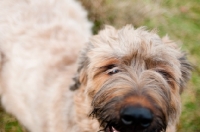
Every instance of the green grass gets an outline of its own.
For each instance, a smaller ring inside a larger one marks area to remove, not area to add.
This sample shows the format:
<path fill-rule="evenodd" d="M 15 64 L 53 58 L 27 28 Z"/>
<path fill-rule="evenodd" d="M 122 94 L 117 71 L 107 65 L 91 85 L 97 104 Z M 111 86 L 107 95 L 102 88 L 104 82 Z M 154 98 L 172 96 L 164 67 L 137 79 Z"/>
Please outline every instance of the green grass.
<path fill-rule="evenodd" d="M 18 122 L 17 122 L 15 118 L 10 115 L 5 113 L 0 105 L 0 132 L 25 132 Z"/>
<path fill-rule="evenodd" d="M 189 61 L 194 65 L 193 73 L 187 88 L 182 95 L 182 113 L 178 127 L 178 132 L 200 132 L 200 67 L 200 0 L 160 0 L 143 0 L 145 1 L 137 0 L 128 0 L 124 1 L 120 0 L 98 0 L 94 1 L 88 0 L 81 0 L 83 4 L 89 11 L 89 17 L 94 23 L 95 21 L 93 30 L 95 34 L 102 28 L 104 24 L 108 24 L 112 25 L 116 27 L 120 27 L 128 23 L 131 23 L 137 27 L 145 25 L 150 29 L 157 28 L 158 32 L 161 36 L 168 34 L 172 40 L 174 40 L 187 52 Z M 0 108 L 0 132 L 24 132 L 23 128 L 19 124 L 15 119 L 4 112 Z"/>

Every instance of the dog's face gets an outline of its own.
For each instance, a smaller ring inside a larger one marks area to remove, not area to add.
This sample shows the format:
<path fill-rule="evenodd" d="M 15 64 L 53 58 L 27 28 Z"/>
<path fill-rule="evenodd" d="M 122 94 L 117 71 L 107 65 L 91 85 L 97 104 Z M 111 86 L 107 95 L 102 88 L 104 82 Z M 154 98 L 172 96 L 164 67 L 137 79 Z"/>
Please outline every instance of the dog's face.
<path fill-rule="evenodd" d="M 148 32 L 141 28 L 134 30 L 131 26 L 127 26 L 120 30 L 116 30 L 112 27 L 108 27 L 92 38 L 90 43 L 82 53 L 80 65 L 77 78 L 74 78 L 77 82 L 74 88 L 83 87 L 88 99 L 91 100 L 91 116 L 97 119 L 103 128 L 104 131 L 109 132 L 158 132 L 165 131 L 168 125 L 176 124 L 180 114 L 181 108 L 180 95 L 190 74 L 191 67 L 185 58 L 185 56 L 177 49 L 176 45 L 166 38 L 162 39 L 153 32 Z"/>

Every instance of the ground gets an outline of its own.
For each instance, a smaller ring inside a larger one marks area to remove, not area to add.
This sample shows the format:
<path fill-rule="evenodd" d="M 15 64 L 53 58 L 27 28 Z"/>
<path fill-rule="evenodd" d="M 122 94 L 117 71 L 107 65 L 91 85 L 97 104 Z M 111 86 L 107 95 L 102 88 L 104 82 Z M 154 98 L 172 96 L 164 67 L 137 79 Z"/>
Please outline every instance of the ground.
<path fill-rule="evenodd" d="M 128 0 L 124 1 L 116 0 L 101 0 L 95 1 L 85 0 L 81 0 L 83 4 L 89 11 L 89 17 L 91 21 L 94 21 L 94 26 L 93 30 L 95 35 L 99 29 L 103 27 L 103 24 L 110 24 L 116 27 L 120 27 L 128 23 L 131 23 L 137 27 L 144 25 L 150 30 L 156 28 L 161 36 L 167 34 L 181 46 L 183 50 L 185 50 L 188 55 L 188 58 L 194 66 L 194 68 L 191 80 L 188 84 L 188 88 L 184 92 L 182 95 L 182 115 L 180 119 L 180 123 L 178 127 L 178 132 L 196 132 L 200 131 L 200 91 L 200 51 L 200 23 L 200 0 L 170 0 L 166 1 L 158 0 L 147 0 L 143 1 L 137 0 Z M 0 106 L 0 132 L 26 132 L 13 117 L 4 112 Z"/>

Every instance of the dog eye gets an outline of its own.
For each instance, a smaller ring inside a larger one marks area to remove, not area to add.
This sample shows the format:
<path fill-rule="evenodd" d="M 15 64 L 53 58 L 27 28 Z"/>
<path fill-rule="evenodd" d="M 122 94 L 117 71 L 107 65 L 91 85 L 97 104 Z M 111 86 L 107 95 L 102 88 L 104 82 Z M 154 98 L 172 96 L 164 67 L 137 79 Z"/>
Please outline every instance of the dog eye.
<path fill-rule="evenodd" d="M 166 79 L 172 78 L 170 74 L 167 72 L 163 70 L 155 70 L 159 73 Z"/>
<path fill-rule="evenodd" d="M 112 75 L 117 73 L 120 72 L 119 68 L 118 67 L 114 67 L 114 68 L 108 70 L 105 72 L 109 75 Z"/>

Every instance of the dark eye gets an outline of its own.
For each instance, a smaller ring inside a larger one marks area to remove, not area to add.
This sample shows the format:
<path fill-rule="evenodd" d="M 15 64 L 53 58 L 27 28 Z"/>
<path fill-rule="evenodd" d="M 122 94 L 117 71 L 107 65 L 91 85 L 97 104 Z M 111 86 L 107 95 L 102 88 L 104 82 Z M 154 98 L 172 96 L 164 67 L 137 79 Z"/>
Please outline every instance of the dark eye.
<path fill-rule="evenodd" d="M 112 75 L 117 73 L 120 72 L 120 71 L 118 67 L 113 67 L 109 69 L 105 72 L 109 75 Z"/>
<path fill-rule="evenodd" d="M 157 69 L 159 70 L 155 70 L 159 73 L 166 79 L 172 78 L 172 76 L 167 72 L 163 70 Z"/>
<path fill-rule="evenodd" d="M 166 81 L 172 86 L 173 89 L 174 85 L 174 82 L 176 82 L 176 80 L 172 73 L 171 74 L 168 70 L 168 72 L 162 69 L 157 69 L 156 71 L 161 74 Z"/>

